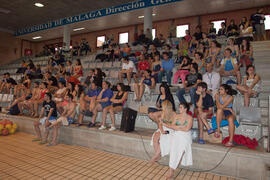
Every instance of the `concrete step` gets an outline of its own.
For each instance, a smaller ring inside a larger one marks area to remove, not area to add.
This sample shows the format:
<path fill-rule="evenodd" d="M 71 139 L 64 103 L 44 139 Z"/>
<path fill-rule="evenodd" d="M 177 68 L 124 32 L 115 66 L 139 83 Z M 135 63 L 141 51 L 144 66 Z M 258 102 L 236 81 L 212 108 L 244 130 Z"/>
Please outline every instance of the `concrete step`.
<path fill-rule="evenodd" d="M 269 107 L 269 103 L 268 100 L 264 99 L 263 99 L 259 101 L 259 107 L 262 108 L 268 108 Z"/>
<path fill-rule="evenodd" d="M 267 50 L 268 52 L 270 48 L 268 47 L 255 47 L 257 48 L 253 48 L 253 52 L 256 54 L 263 53 L 267 53 Z"/>
<path fill-rule="evenodd" d="M 260 108 L 261 116 L 268 117 L 268 110 L 270 109 L 266 108 Z"/>
<path fill-rule="evenodd" d="M 261 120 L 262 125 L 267 127 L 268 128 L 269 119 L 268 116 L 263 116 L 262 115 Z"/>
<path fill-rule="evenodd" d="M 262 100 L 268 100 L 270 93 L 269 95 L 270 92 L 262 92 L 261 94 L 260 92 L 259 99 Z"/>
<path fill-rule="evenodd" d="M 259 42 L 251 42 L 251 45 L 256 48 L 259 47 L 270 47 L 270 41 L 261 41 Z"/>
<path fill-rule="evenodd" d="M 154 131 L 155 130 L 138 129 L 134 132 L 129 133 L 125 133 L 118 131 L 110 132 L 106 130 L 101 131 L 96 128 L 87 128 L 83 126 L 78 128 L 73 126 L 63 127 L 62 125 L 59 130 L 59 142 L 64 144 L 77 145 L 109 152 L 111 153 L 115 153 L 140 159 L 149 159 L 148 154 L 153 155 L 154 151 L 153 147 L 150 145 L 151 137 Z M 270 162 L 270 153 L 265 153 L 262 149 L 251 150 L 241 147 L 236 147 L 229 150 L 228 156 L 215 170 L 211 171 L 213 173 L 236 177 L 242 179 L 263 180 L 266 173 L 264 168 L 266 163 Z M 192 169 L 204 170 L 214 168 L 229 149 L 217 144 L 210 144 L 210 143 L 202 145 L 193 142 L 192 146 L 193 166 L 188 167 Z M 34 134 L 33 123 L 33 119 L 13 116 L 1 116 L 1 118 L 9 119 L 18 124 L 19 130 L 27 133 Z M 160 162 L 161 164 L 168 165 L 168 157 L 164 157 Z"/>

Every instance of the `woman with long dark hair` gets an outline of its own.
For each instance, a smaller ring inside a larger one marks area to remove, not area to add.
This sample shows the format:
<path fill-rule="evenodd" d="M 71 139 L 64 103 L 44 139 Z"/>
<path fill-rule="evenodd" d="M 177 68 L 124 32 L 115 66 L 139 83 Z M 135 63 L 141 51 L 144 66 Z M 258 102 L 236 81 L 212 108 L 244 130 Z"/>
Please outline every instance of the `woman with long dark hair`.
<path fill-rule="evenodd" d="M 250 41 L 246 39 L 244 39 L 243 38 L 242 43 L 240 47 L 240 66 L 245 66 L 243 65 L 247 66 L 252 65 L 253 61 L 253 48 L 250 44 Z"/>
<path fill-rule="evenodd" d="M 175 72 L 173 79 L 173 83 L 176 84 L 178 84 L 178 79 L 180 78 L 183 84 L 185 81 L 186 76 L 190 73 L 189 70 L 190 72 L 190 67 L 191 61 L 189 57 L 187 56 L 183 56 L 182 62 L 181 63 L 179 67 L 178 68 L 177 72 Z"/>
<path fill-rule="evenodd" d="M 162 83 L 160 86 L 159 91 L 160 89 L 160 93 L 157 99 L 156 104 L 156 108 L 149 108 L 148 111 L 148 115 L 150 119 L 157 123 L 158 122 L 158 118 L 161 114 L 162 104 L 163 101 L 167 100 L 171 102 L 172 103 L 172 107 L 174 111 L 176 110 L 174 100 L 169 87 L 167 84 L 168 83 Z"/>
<path fill-rule="evenodd" d="M 255 96 L 259 93 L 261 88 L 260 83 L 260 79 L 261 79 L 259 75 L 255 73 L 255 67 L 252 65 L 248 65 L 246 69 L 246 76 L 244 77 L 243 84 L 241 85 L 237 85 L 236 87 L 244 96 L 244 106 L 247 106 L 248 108 L 250 101 L 250 97 Z"/>
<path fill-rule="evenodd" d="M 221 49 L 220 44 L 216 41 L 215 40 L 211 42 L 211 48 L 210 46 L 208 57 L 206 57 L 206 64 L 211 63 L 215 65 L 217 67 L 219 64 L 222 58 L 221 55 L 220 50 L 221 52 Z"/>
<path fill-rule="evenodd" d="M 221 120 L 225 119 L 228 120 L 229 124 L 229 138 L 230 136 L 229 142 L 224 145 L 227 147 L 232 147 L 233 145 L 233 138 L 235 129 L 234 125 L 234 121 L 236 118 L 235 113 L 232 108 L 233 108 L 233 103 L 234 97 L 232 96 L 238 93 L 231 87 L 232 86 L 226 84 L 222 84 L 219 89 L 219 94 L 218 92 L 215 96 L 215 98 L 217 109 L 216 117 L 217 129 L 216 133 L 214 134 L 216 138 L 219 138 L 221 133 L 220 128 Z"/>
<path fill-rule="evenodd" d="M 83 70 L 82 65 L 80 59 L 76 59 L 76 63 L 74 69 L 74 77 L 79 78 L 83 76 Z"/>
<path fill-rule="evenodd" d="M 161 142 L 160 147 L 164 150 L 160 152 L 162 156 L 164 156 L 168 154 L 170 155 L 169 162 L 169 170 L 167 176 L 168 179 L 172 178 L 175 170 L 178 166 L 180 162 L 182 166 L 190 166 L 193 164 L 192 159 L 192 150 L 191 146 L 192 142 L 192 138 L 190 129 L 192 128 L 193 122 L 193 118 L 188 113 L 189 109 L 189 105 L 186 103 L 181 103 L 179 107 L 179 114 L 175 114 L 171 113 L 172 119 L 172 123 L 164 121 L 164 118 L 162 118 L 163 122 L 162 123 L 163 126 L 170 129 L 175 132 L 171 134 L 169 134 L 169 144 L 167 145 L 166 144 Z M 167 146 L 164 147 L 161 146 L 162 144 Z M 159 141 L 162 141 L 162 137 L 161 140 Z"/>
<path fill-rule="evenodd" d="M 192 142 L 191 132 L 190 130 L 193 124 L 193 118 L 188 113 L 189 109 L 189 105 L 186 103 L 181 103 L 179 107 L 179 114 L 176 114 L 172 109 L 172 104 L 167 100 L 162 103 L 162 113 L 159 119 L 159 128 L 153 135 L 151 143 L 154 145 L 155 153 L 150 162 L 151 163 L 158 161 L 163 157 L 170 154 L 169 168 L 170 166 L 167 177 L 168 179 L 172 178 L 174 174 L 174 170 L 177 168 L 179 163 L 183 166 L 188 166 L 192 165 L 192 150 L 191 146 Z"/>
<path fill-rule="evenodd" d="M 122 83 L 118 83 L 117 86 L 117 90 L 118 90 L 116 94 L 111 98 L 112 105 L 109 107 L 109 111 L 111 119 L 112 124 L 111 125 L 111 129 L 110 127 L 109 131 L 113 131 L 116 130 L 115 125 L 115 115 L 117 112 L 121 112 L 123 109 L 123 107 L 126 102 L 128 97 L 128 93 L 124 90 L 124 84 Z M 103 123 L 105 124 L 104 121 Z"/>
<path fill-rule="evenodd" d="M 105 73 L 101 71 L 103 70 L 99 69 L 101 68 L 97 68 L 94 70 L 94 74 L 93 79 L 97 84 L 98 87 L 102 87 L 103 78 L 105 77 Z"/>
<path fill-rule="evenodd" d="M 156 123 L 158 124 L 158 128 L 154 133 L 152 137 L 151 144 L 152 145 L 154 146 L 155 154 L 150 161 L 150 163 L 153 163 L 159 160 L 160 160 L 160 158 L 168 154 L 169 154 L 170 146 L 170 142 L 171 138 L 170 136 L 174 131 L 171 129 L 163 125 L 163 121 L 164 122 L 168 123 L 173 122 L 174 118 L 176 115 L 175 111 L 173 110 L 173 106 L 171 102 L 169 100 L 165 100 L 162 102 L 162 106 L 159 117 L 158 118 Z"/>

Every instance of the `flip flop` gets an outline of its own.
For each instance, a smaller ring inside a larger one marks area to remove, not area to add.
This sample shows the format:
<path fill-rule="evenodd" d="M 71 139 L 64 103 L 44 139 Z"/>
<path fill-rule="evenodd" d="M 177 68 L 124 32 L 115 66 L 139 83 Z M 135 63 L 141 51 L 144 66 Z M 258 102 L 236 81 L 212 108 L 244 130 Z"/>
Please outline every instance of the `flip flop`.
<path fill-rule="evenodd" d="M 52 146 L 56 146 L 56 144 L 52 144 L 50 143 L 45 146 L 49 147 Z"/>
<path fill-rule="evenodd" d="M 212 128 L 208 130 L 208 135 L 209 135 L 215 132 Z"/>
<path fill-rule="evenodd" d="M 231 142 L 226 143 L 224 146 L 227 147 L 234 147 L 234 144 Z"/>
<path fill-rule="evenodd" d="M 40 139 L 36 138 L 37 139 L 33 139 L 32 142 L 42 141 Z"/>
<path fill-rule="evenodd" d="M 47 144 L 47 142 L 39 142 L 39 145 Z"/>
<path fill-rule="evenodd" d="M 220 138 L 220 133 L 217 133 L 217 132 L 213 135 L 217 138 Z"/>
<path fill-rule="evenodd" d="M 198 144 L 205 144 L 205 141 L 203 139 L 199 139 Z"/>
<path fill-rule="evenodd" d="M 76 127 L 79 127 L 83 124 L 77 124 Z"/>

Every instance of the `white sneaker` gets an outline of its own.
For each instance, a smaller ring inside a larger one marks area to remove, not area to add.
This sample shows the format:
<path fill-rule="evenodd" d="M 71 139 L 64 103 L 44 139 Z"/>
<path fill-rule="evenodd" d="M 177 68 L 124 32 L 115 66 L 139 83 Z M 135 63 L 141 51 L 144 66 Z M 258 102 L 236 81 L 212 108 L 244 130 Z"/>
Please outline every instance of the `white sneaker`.
<path fill-rule="evenodd" d="M 106 127 L 102 125 L 99 129 L 100 130 L 105 130 L 106 128 Z"/>
<path fill-rule="evenodd" d="M 117 129 L 113 126 L 108 130 L 111 131 L 115 131 Z"/>

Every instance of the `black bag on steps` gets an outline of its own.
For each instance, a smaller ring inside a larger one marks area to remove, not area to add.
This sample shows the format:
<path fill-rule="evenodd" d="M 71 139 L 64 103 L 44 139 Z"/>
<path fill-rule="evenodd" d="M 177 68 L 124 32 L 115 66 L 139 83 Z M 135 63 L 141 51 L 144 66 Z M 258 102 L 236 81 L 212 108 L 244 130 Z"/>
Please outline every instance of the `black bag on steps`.
<path fill-rule="evenodd" d="M 122 113 L 122 117 L 120 131 L 129 132 L 134 131 L 136 116 L 137 118 L 137 111 L 134 110 L 129 108 L 124 108 Z"/>
<path fill-rule="evenodd" d="M 17 104 L 13 106 L 9 109 L 9 114 L 12 115 L 17 115 L 21 112 L 20 111 Z"/>

